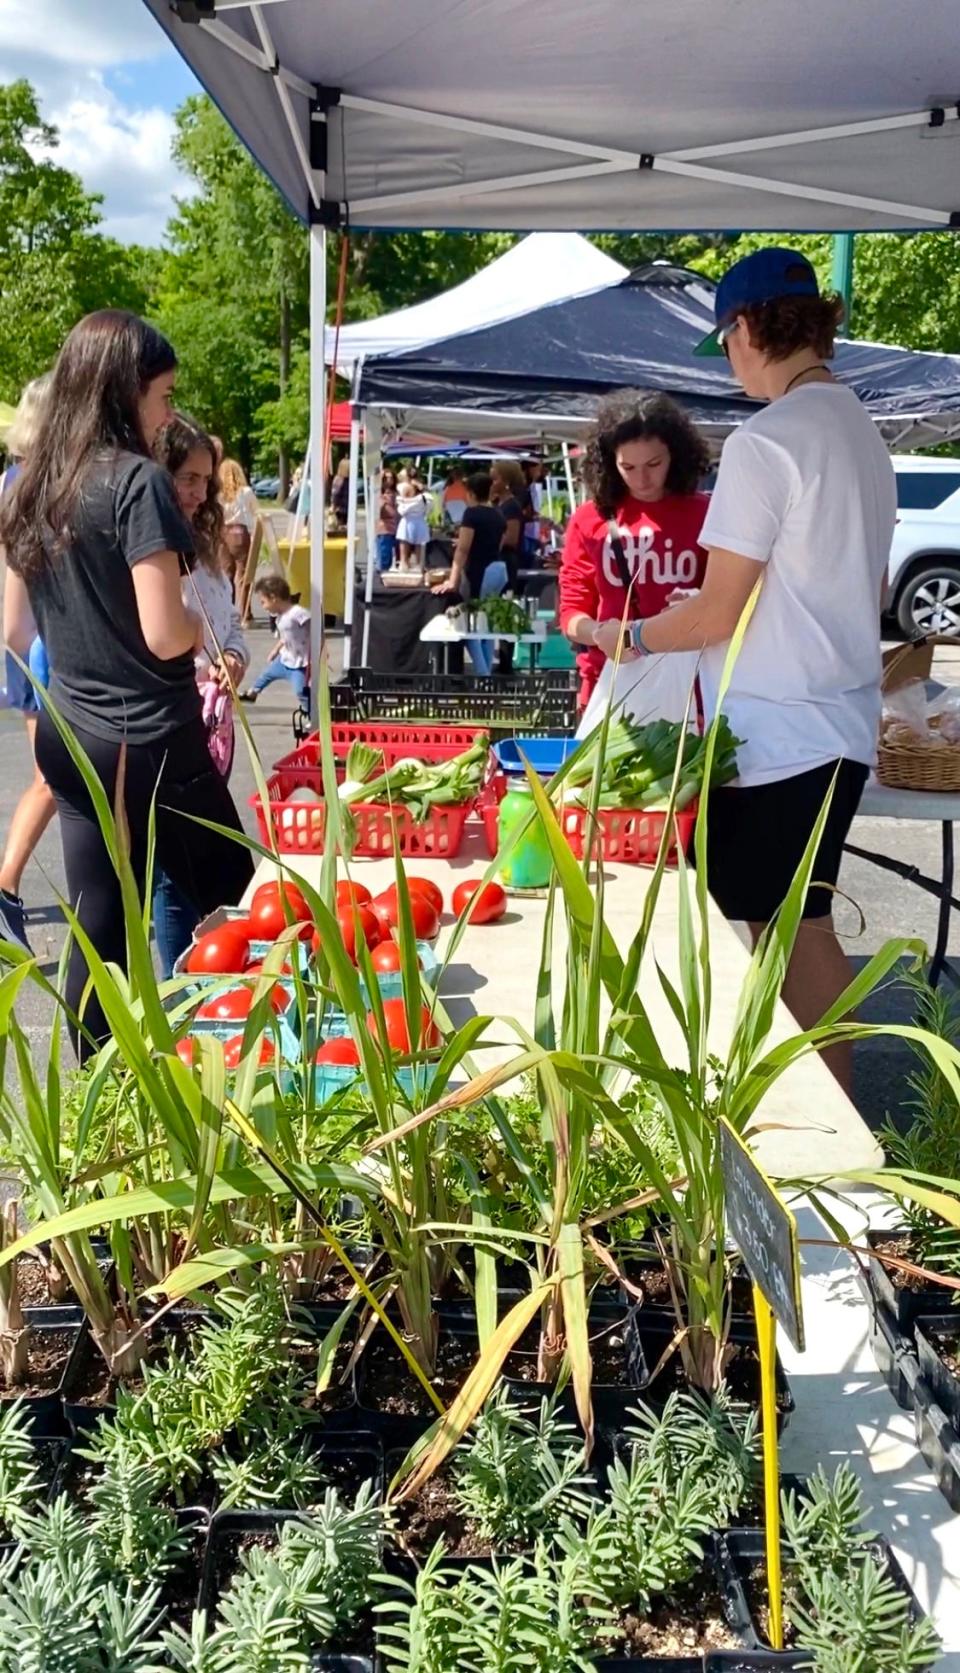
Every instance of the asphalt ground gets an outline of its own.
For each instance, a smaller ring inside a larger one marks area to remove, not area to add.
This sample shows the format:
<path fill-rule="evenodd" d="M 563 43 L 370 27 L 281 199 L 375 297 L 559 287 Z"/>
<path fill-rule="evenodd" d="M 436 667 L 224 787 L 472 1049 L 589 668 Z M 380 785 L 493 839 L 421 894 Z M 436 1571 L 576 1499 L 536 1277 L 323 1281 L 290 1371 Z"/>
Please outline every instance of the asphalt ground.
<path fill-rule="evenodd" d="M 841 875 L 837 922 L 852 959 L 858 967 L 893 936 L 912 936 L 934 945 L 938 905 L 929 894 L 857 858 L 847 856 Z M 57 822 L 53 822 L 24 874 L 23 893 L 28 910 L 28 933 L 36 953 L 53 969 L 63 943 L 64 927 L 57 900 L 65 887 Z M 863 1117 L 876 1128 L 888 1114 L 897 1119 L 910 1096 L 906 1083 L 912 1060 L 902 1042 L 873 1038 L 857 1045 L 855 1099 Z M 941 834 L 939 825 L 860 818 L 851 837 L 861 847 L 891 855 L 933 877 L 940 876 Z M 0 709 L 0 833 L 4 832 L 31 770 L 25 731 L 19 713 Z M 293 744 L 291 721 L 294 699 L 287 686 L 275 683 L 248 712 L 262 763 L 268 767 Z M 50 1007 L 38 990 L 27 984 L 18 1000 L 18 1014 L 42 1062 L 50 1024 Z M 869 1002 L 862 1014 L 872 1022 L 902 1022 L 911 1019 L 911 998 L 895 980 Z M 255 785 L 245 746 L 239 741 L 232 783 L 235 798 L 249 832 L 256 835 L 254 816 L 248 804 Z M 264 663 L 272 642 L 265 622 L 257 622 L 250 631 L 254 672 Z M 939 656 L 933 673 L 944 683 L 960 680 L 960 648 Z M 952 914 L 949 950 L 952 960 L 960 960 L 960 914 Z M 342 642 L 334 636 L 329 643 L 334 673 L 340 666 Z"/>

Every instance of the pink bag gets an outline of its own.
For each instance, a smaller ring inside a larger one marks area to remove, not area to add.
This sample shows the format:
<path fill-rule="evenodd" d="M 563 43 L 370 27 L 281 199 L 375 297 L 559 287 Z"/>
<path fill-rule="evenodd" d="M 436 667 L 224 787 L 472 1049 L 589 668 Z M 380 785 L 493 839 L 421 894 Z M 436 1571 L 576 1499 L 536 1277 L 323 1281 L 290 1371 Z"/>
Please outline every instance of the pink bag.
<path fill-rule="evenodd" d="M 215 766 L 224 778 L 228 778 L 232 767 L 235 743 L 232 701 L 230 693 L 222 690 L 215 680 L 199 681 L 199 688 L 203 702 L 203 720 L 207 730 L 208 747 Z"/>

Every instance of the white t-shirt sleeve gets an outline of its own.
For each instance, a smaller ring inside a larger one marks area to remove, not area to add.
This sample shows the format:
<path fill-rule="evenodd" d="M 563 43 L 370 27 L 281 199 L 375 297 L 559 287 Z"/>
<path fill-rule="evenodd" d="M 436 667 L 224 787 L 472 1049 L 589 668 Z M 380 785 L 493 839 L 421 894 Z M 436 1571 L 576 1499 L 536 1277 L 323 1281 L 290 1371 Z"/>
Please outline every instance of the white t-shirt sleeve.
<path fill-rule="evenodd" d="M 700 538 L 703 547 L 734 552 L 758 562 L 767 563 L 782 525 L 794 491 L 794 468 L 788 455 L 764 436 L 752 434 L 748 427 L 731 434 L 724 445 L 716 485 L 713 491 Z"/>

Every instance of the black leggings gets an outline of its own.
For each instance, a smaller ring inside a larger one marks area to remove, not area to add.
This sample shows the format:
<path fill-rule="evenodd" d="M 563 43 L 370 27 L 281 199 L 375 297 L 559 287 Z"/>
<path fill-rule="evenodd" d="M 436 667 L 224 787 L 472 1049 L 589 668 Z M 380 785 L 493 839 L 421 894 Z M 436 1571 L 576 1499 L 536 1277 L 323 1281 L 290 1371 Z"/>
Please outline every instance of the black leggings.
<path fill-rule="evenodd" d="M 229 790 L 210 758 L 203 722 L 199 718 L 156 742 L 126 745 L 124 804 L 130 833 L 131 864 L 142 896 L 145 877 L 150 806 L 156 796 L 155 866 L 164 871 L 203 915 L 221 904 L 237 904 L 253 873 L 253 860 L 246 847 L 182 817 L 191 814 L 239 831 L 243 828 Z M 89 793 L 52 720 L 44 710 L 39 717 L 36 742 L 36 762 L 58 805 L 69 902 L 101 958 L 126 968 L 126 934 L 119 882 L 104 842 Z M 113 808 L 120 746 L 75 727 L 74 731 L 103 784 Z M 71 954 L 65 997 L 73 1012 L 78 1014 L 88 972 L 85 960 L 76 945 Z M 101 1043 L 110 1033 L 97 997 L 91 993 L 83 1013 L 83 1024 Z M 81 1059 L 91 1051 L 89 1041 L 77 1041 Z"/>

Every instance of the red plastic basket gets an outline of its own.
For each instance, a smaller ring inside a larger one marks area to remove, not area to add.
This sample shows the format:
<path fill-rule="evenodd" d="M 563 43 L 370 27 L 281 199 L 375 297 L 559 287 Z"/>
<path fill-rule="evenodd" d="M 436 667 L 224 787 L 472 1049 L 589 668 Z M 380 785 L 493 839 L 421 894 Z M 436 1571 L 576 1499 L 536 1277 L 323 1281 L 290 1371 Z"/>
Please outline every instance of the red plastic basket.
<path fill-rule="evenodd" d="M 401 741 L 366 737 L 361 740 L 380 750 L 387 770 L 400 760 L 411 756 L 426 763 L 447 762 L 470 748 L 478 735 L 475 730 L 467 735 L 465 742 L 435 741 L 412 735 Z M 322 791 L 322 770 L 319 741 L 312 737 L 274 763 L 274 772 L 297 775 L 299 784 Z M 338 773 L 342 773 L 350 746 L 356 739 L 340 740 L 334 736 L 333 749 Z M 358 731 L 372 731 L 376 728 L 357 728 Z M 396 731 L 398 728 L 382 728 L 383 731 Z"/>
<path fill-rule="evenodd" d="M 394 853 L 394 833 L 400 854 L 411 857 L 452 858 L 459 853 L 472 803 L 433 808 L 425 821 L 417 823 L 407 809 L 399 806 L 354 803 L 350 810 L 356 824 L 355 854 L 364 857 L 383 857 Z M 295 789 L 304 787 L 303 769 L 293 774 L 278 772 L 266 782 L 270 799 L 266 815 L 258 793 L 250 797 L 250 804 L 256 811 L 262 843 L 269 845 L 272 833 L 278 852 L 289 854 L 323 853 L 326 807 L 321 803 L 310 804 L 290 800 Z"/>
<path fill-rule="evenodd" d="M 599 809 L 597 815 L 597 833 L 591 846 L 595 855 L 599 836 L 600 856 L 603 860 L 652 866 L 656 863 L 666 816 L 666 811 L 614 809 Z M 483 824 L 487 848 L 491 856 L 497 855 L 499 844 L 499 806 L 506 788 L 503 775 L 498 775 L 487 786 L 478 801 L 478 810 Z M 580 807 L 566 806 L 560 812 L 561 827 L 576 858 L 583 858 L 588 821 L 587 811 Z M 667 854 L 667 865 L 676 866 L 678 841 L 686 853 L 691 845 L 698 807 L 695 803 L 675 815 L 676 836 Z"/>
<path fill-rule="evenodd" d="M 656 862 L 667 816 L 666 811 L 618 809 L 610 808 L 597 810 L 595 834 L 591 843 L 589 836 L 589 816 L 584 808 L 564 807 L 560 813 L 561 826 L 576 858 L 582 858 L 588 844 L 595 855 L 599 838 L 600 857 L 606 861 L 654 866 Z M 677 865 L 678 844 L 686 852 L 692 839 L 696 818 L 696 806 L 674 814 L 675 832 L 667 856 L 667 865 Z"/>

